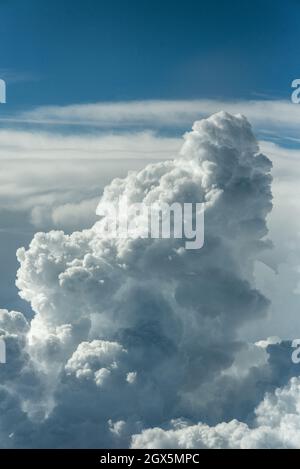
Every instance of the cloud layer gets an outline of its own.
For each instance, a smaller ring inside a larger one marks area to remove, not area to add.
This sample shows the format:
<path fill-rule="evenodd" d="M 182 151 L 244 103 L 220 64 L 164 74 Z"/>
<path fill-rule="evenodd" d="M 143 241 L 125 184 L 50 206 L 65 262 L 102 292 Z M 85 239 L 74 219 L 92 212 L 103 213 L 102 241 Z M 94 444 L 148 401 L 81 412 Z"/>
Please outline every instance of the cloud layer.
<path fill-rule="evenodd" d="M 85 125 L 106 128 L 120 127 L 125 128 L 129 126 L 156 127 L 185 126 L 200 116 L 206 116 L 223 109 L 231 113 L 244 113 L 256 125 L 260 125 L 262 129 L 268 130 L 272 129 L 288 129 L 296 131 L 300 121 L 300 107 L 292 103 L 290 98 L 293 90 L 291 87 L 290 94 L 286 100 L 262 99 L 256 99 L 244 101 L 224 101 L 212 99 L 182 100 L 155 100 L 99 103 L 62 106 L 49 106 L 41 107 L 4 119 L 12 124 L 24 123 L 36 125 L 44 124 L 65 125 Z"/>

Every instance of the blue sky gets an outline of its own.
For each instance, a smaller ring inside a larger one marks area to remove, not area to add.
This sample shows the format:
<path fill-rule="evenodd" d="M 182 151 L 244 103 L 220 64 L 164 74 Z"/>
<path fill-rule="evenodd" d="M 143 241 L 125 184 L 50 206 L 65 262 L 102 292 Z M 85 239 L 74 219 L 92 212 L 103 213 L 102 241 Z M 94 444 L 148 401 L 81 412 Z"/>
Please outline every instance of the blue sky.
<path fill-rule="evenodd" d="M 0 32 L 0 72 L 8 81 L 8 103 L 5 111 L 48 104 L 61 105 L 75 103 L 145 99 L 188 99 L 193 98 L 252 99 L 265 97 L 287 99 L 290 95 L 290 83 L 299 70 L 299 30 L 297 16 L 298 4 L 297 0 L 279 1 L 197 1 L 117 0 L 110 2 L 95 0 L 53 0 L 49 2 L 37 0 L 0 0 L 1 25 Z"/>

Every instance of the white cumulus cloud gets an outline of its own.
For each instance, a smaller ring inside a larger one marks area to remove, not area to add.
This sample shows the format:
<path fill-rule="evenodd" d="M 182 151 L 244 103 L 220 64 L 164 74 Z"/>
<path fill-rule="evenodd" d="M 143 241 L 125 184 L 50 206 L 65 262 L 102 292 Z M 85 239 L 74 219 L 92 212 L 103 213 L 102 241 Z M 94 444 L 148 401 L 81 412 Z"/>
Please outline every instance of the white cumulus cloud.
<path fill-rule="evenodd" d="M 185 250 L 185 239 L 116 239 L 103 235 L 101 228 L 106 220 L 97 221 L 91 228 L 66 234 L 62 230 L 36 234 L 27 249 L 19 248 L 17 255 L 20 265 L 17 276 L 17 284 L 22 298 L 31 304 L 35 315 L 28 325 L 14 313 L 5 312 L 3 322 L 8 334 L 11 321 L 18 320 L 18 328 L 13 333 L 18 344 L 19 376 L 14 382 L 4 374 L 4 395 L 7 416 L 14 410 L 15 419 L 0 421 L 0 445 L 21 446 L 88 447 L 131 445 L 140 445 L 173 444 L 182 439 L 182 445 L 241 445 L 242 435 L 253 431 L 244 421 L 250 414 L 259 428 L 266 425 L 258 411 L 270 397 L 257 407 L 259 401 L 279 383 L 277 369 L 271 358 L 284 350 L 276 343 L 271 352 L 257 345 L 250 346 L 239 339 L 239 328 L 252 321 L 262 319 L 268 311 L 269 301 L 257 288 L 254 281 L 254 264 L 271 246 L 266 221 L 272 206 L 270 160 L 262 154 L 246 117 L 222 112 L 194 123 L 192 131 L 185 134 L 182 148 L 175 159 L 150 164 L 140 171 L 129 172 L 128 177 L 115 179 L 105 189 L 98 205 L 98 211 L 108 203 L 124 198 L 133 203 L 205 202 L 205 245 L 198 251 Z M 176 428 L 164 429 L 165 423 L 173 421 Z M 29 395 L 30 382 L 35 384 L 35 394 Z"/>

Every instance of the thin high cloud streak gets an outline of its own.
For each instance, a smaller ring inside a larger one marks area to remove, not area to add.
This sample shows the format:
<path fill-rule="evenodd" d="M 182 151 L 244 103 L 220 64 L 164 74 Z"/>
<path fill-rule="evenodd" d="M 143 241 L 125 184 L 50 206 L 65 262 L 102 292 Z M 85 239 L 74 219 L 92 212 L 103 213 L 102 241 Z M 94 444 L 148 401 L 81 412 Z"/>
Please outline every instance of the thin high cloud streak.
<path fill-rule="evenodd" d="M 62 160 L 87 159 L 108 159 L 155 158 L 160 160 L 166 158 L 171 158 L 177 153 L 180 147 L 180 139 L 174 137 L 160 136 L 153 131 L 144 131 L 140 132 L 134 131 L 126 133 L 107 133 L 101 134 L 97 133 L 73 135 L 69 135 L 57 132 L 41 132 L 37 130 L 26 130 L 0 129 L 0 159 L 20 159 L 24 160 L 37 158 L 42 159 L 58 159 Z"/>
<path fill-rule="evenodd" d="M 4 121 L 15 123 L 69 125 L 95 126 L 105 128 L 134 126 L 165 127 L 181 127 L 202 116 L 209 115 L 222 109 L 234 114 L 242 113 L 248 117 L 254 125 L 259 125 L 266 130 L 275 129 L 290 129 L 294 131 L 300 126 L 300 107 L 292 103 L 287 92 L 287 100 L 247 100 L 225 101 L 213 99 L 185 100 L 154 100 L 84 104 L 61 106 L 53 106 L 41 107 L 2 119 Z"/>

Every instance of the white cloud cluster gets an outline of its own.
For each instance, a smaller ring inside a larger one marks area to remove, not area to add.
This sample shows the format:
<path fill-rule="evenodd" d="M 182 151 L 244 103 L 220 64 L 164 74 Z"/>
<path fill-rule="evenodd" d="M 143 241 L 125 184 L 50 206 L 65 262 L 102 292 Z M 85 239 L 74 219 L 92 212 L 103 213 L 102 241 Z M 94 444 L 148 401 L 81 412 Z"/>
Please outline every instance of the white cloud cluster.
<path fill-rule="evenodd" d="M 94 379 L 94 380 L 98 386 L 102 386 L 114 370 L 118 369 L 118 358 L 127 351 L 121 347 L 121 345 L 116 342 L 111 342 L 100 340 L 94 340 L 91 342 L 82 342 L 78 347 L 66 364 L 65 369 L 68 375 L 74 375 L 79 379 Z"/>
<path fill-rule="evenodd" d="M 21 371 L 12 388 L 10 380 L 4 383 L 7 416 L 12 408 L 21 415 L 20 424 L 0 422 L 0 434 L 6 435 L 0 445 L 21 446 L 92 447 L 130 445 L 131 434 L 137 434 L 132 443 L 138 446 L 149 430 L 141 433 L 143 428 L 161 426 L 167 421 L 182 418 L 211 425 L 234 418 L 245 419 L 254 409 L 268 387 L 278 383 L 275 367 L 269 366 L 267 354 L 259 345 L 248 347 L 237 338 L 241 326 L 266 314 L 270 302 L 256 289 L 253 279 L 254 263 L 270 245 L 267 239 L 266 218 L 272 207 L 270 160 L 260 152 L 248 121 L 241 115 L 234 116 L 221 112 L 194 124 L 192 131 L 186 134 L 178 158 L 149 165 L 142 170 L 129 173 L 125 179 L 116 179 L 106 187 L 98 207 L 126 197 L 127 201 L 144 203 L 205 202 L 205 246 L 197 252 L 185 250 L 185 239 L 113 239 L 103 236 L 102 228 L 106 220 L 97 221 L 91 228 L 68 235 L 61 231 L 35 234 L 28 250 L 19 249 L 17 254 L 20 265 L 16 281 L 21 297 L 30 303 L 35 314 L 25 334 L 21 330 L 17 337 L 24 337 L 23 344 L 16 353 L 20 360 Z M 32 381 L 37 389 L 31 398 L 27 390 Z M 169 431 L 159 430 L 163 442 Z M 265 376 L 265 387 L 260 386 L 261 376 Z M 242 367 L 248 369 L 239 375 L 237 370 Z M 234 424 L 241 428 L 246 428 L 246 424 Z"/>
<path fill-rule="evenodd" d="M 296 449 L 300 447 L 300 378 L 292 378 L 288 385 L 282 388 L 278 388 L 274 393 L 266 395 L 255 411 L 256 418 L 251 427 L 245 423 L 234 420 L 227 423 L 220 423 L 213 427 L 201 423 L 194 425 L 179 420 L 171 422 L 171 428 L 165 430 L 158 428 L 144 430 L 141 434 L 133 435 L 131 448 L 174 448 L 189 449 L 193 448 L 258 449 L 262 448 L 269 449 Z"/>

